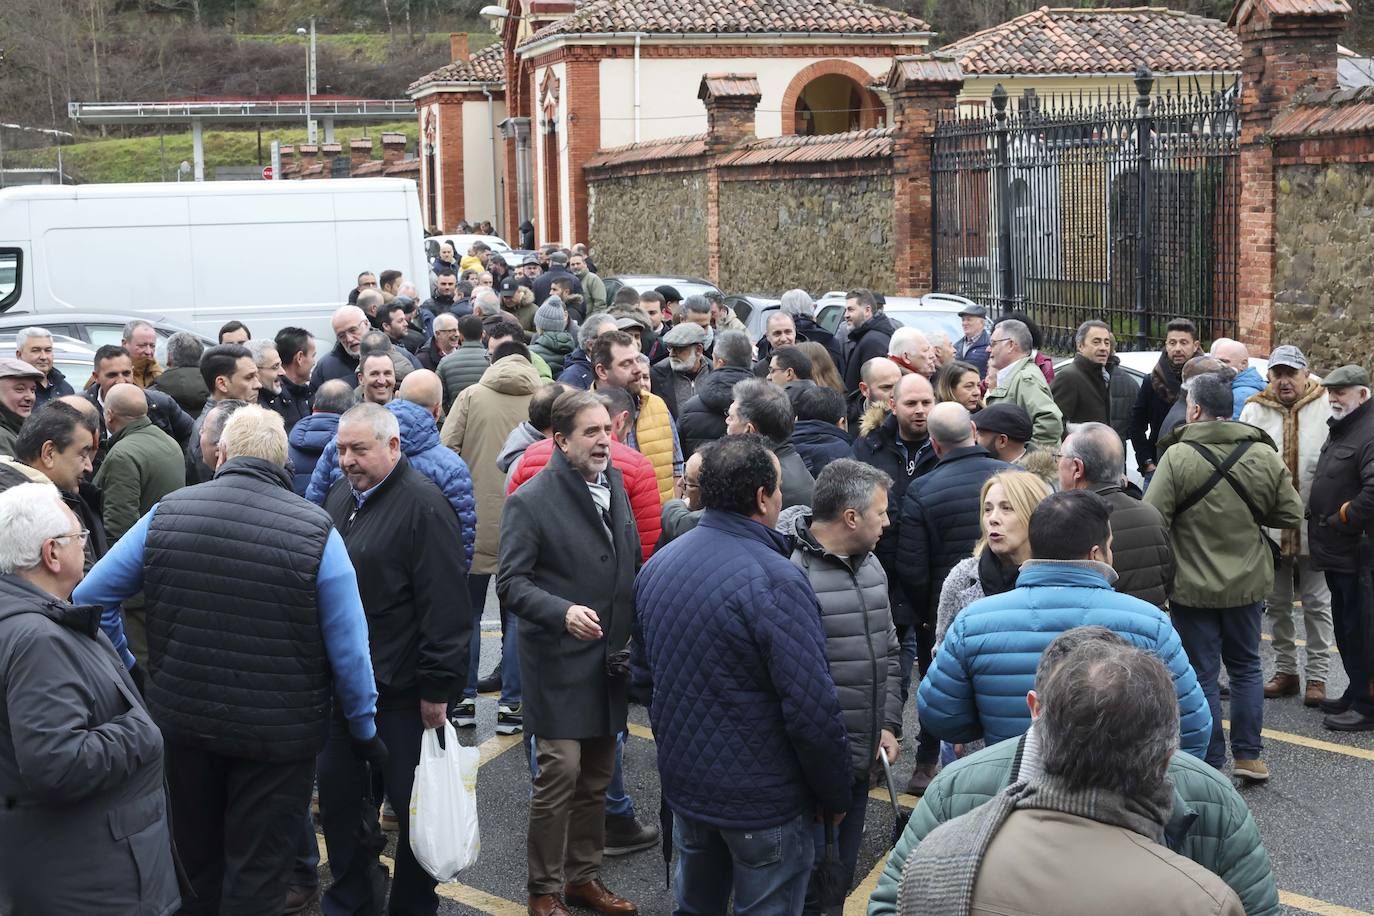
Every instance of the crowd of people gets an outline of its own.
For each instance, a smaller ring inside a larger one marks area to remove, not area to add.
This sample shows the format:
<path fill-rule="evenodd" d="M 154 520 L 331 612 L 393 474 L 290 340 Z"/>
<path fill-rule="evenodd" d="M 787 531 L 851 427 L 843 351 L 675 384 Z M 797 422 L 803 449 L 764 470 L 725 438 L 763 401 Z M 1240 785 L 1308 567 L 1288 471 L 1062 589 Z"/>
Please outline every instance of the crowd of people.
<path fill-rule="evenodd" d="M 1279 912 L 1272 868 L 1241 796 L 1229 780 L 1222 691 L 1230 690 L 1229 775 L 1262 784 L 1270 773 L 1262 758 L 1264 700 L 1300 695 L 1334 731 L 1374 730 L 1367 531 L 1374 523 L 1374 409 L 1364 368 L 1332 367 L 1319 380 L 1302 352 L 1288 343 L 1273 349 L 1265 379 L 1249 366 L 1246 347 L 1214 340 L 1209 355 L 1185 318 L 1171 321 L 1156 368 L 1140 385 L 1122 368 L 1108 324 L 1085 321 L 1075 334 L 1076 356 L 1057 372 L 1029 315 L 961 311 L 963 335 L 955 341 L 897 325 L 879 293 L 851 290 L 842 326 L 829 331 L 805 290 L 789 290 L 754 341 L 719 296 L 621 287 L 610 298 L 585 248 L 545 246 L 529 264 L 509 265 L 479 240 L 462 256 L 443 242 L 428 278 L 365 270 L 323 344 L 302 327 L 256 338 L 241 321 L 225 324 L 215 345 L 134 320 L 78 389 L 53 366 L 52 335 L 40 326 L 19 333 L 14 358 L 0 358 L 0 912 L 299 913 L 321 896 L 314 808 L 329 856 L 328 915 L 435 913 L 435 880 L 415 861 L 406 817 L 424 729 L 471 729 L 487 715 L 500 735 L 523 735 L 529 765 L 528 912 L 634 914 L 638 907 L 602 881 L 603 857 L 647 851 L 670 829 L 677 913 L 835 913 L 853 886 L 870 786 L 910 746 L 914 763 L 906 790 L 924 798 L 887 864 L 869 913 L 1001 912 L 999 901 L 1050 901 L 1039 909 L 1086 913 L 1089 901 L 1151 899 L 1151 912 Z M 646 705 L 656 742 L 662 828 L 641 818 L 626 787 L 624 753 L 629 703 Z M 501 651 L 493 671 L 480 672 L 481 617 L 493 593 L 500 609 Z M 1269 617 L 1278 672 L 1263 684 L 1259 634 Z M 1327 694 L 1333 641 L 1349 678 L 1345 692 Z M 920 728 L 903 733 L 904 709 L 913 702 Z M 389 882 L 385 830 L 397 831 Z M 1127 475 L 1130 444 L 1143 487 Z"/>

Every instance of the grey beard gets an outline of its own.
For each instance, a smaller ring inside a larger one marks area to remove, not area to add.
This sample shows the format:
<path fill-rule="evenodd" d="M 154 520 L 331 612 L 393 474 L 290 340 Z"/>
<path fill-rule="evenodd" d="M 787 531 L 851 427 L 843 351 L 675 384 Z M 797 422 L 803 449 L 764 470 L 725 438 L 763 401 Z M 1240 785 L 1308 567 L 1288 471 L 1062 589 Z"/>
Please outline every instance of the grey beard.
<path fill-rule="evenodd" d="M 669 362 L 672 369 L 674 371 L 686 374 L 696 371 L 698 363 L 695 358 L 688 361 L 681 361 L 670 357 Z"/>

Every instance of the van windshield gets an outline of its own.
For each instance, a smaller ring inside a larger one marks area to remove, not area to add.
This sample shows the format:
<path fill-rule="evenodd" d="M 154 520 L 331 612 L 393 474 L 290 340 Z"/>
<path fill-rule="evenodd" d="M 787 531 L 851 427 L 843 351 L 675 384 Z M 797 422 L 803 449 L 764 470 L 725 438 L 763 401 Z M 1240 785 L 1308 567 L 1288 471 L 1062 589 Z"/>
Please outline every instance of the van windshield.
<path fill-rule="evenodd" d="M 0 311 L 9 307 L 18 299 L 19 289 L 19 279 L 20 253 L 19 249 L 0 249 Z"/>

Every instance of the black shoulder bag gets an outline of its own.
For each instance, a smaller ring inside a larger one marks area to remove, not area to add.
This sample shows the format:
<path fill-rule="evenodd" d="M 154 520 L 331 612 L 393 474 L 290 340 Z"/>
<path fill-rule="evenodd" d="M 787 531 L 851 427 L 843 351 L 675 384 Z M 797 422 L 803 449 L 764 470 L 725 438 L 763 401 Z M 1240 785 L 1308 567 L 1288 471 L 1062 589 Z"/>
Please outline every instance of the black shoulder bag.
<path fill-rule="evenodd" d="M 1199 502 L 1219 483 L 1224 479 L 1245 504 L 1259 530 L 1260 536 L 1269 549 L 1275 568 L 1279 565 L 1282 557 L 1281 548 L 1266 532 L 1262 514 L 1243 485 L 1228 473 L 1230 468 L 1234 466 L 1254 441 L 1250 440 L 1241 443 L 1221 462 L 1208 450 L 1198 443 L 1191 441 L 1186 442 L 1213 468 L 1213 472 L 1203 485 L 1180 504 L 1174 514 L 1179 515 Z"/>

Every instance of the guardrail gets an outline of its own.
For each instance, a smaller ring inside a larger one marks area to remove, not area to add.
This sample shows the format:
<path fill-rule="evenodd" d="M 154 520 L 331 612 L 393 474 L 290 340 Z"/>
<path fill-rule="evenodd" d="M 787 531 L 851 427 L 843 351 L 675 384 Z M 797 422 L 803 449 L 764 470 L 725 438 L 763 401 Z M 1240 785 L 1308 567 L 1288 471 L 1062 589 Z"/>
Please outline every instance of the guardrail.
<path fill-rule="evenodd" d="M 152 121 L 229 120 L 298 120 L 306 116 L 307 106 L 306 101 L 280 101 L 222 100 L 183 102 L 68 102 L 68 115 L 74 121 L 92 123 L 132 123 Z M 415 115 L 416 108 L 411 100 L 312 100 L 308 106 L 310 116 L 317 119 L 360 120 L 384 120 Z"/>

